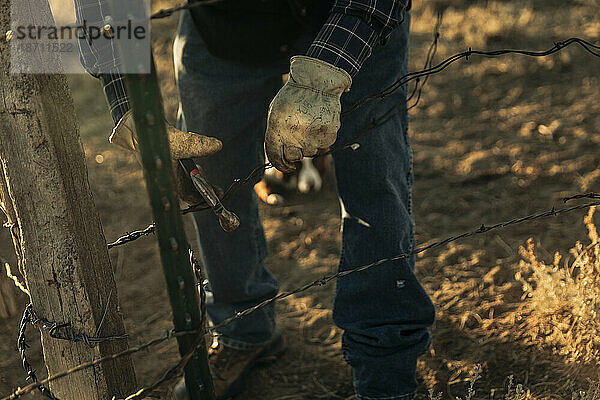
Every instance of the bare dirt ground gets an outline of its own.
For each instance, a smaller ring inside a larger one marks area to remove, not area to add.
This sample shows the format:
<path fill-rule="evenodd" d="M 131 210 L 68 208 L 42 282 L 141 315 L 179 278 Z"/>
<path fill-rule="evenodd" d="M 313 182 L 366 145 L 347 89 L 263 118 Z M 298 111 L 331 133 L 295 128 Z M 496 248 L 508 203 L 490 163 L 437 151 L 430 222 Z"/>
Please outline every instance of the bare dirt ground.
<path fill-rule="evenodd" d="M 430 78 L 418 107 L 411 110 L 411 138 L 414 152 L 415 176 L 414 199 L 418 243 L 424 244 L 480 226 L 562 205 L 562 196 L 599 189 L 600 133 L 600 60 L 577 48 L 570 48 L 546 59 L 509 56 L 493 59 L 474 57 Z M 555 249 L 566 255 L 577 240 L 586 241 L 587 232 L 581 211 L 482 235 L 421 255 L 415 268 L 438 308 L 431 349 L 419 362 L 420 396 L 427 397 L 430 389 L 446 398 L 465 397 L 476 364 L 482 364 L 481 377 L 474 385 L 474 398 L 504 398 L 512 374 L 514 383 L 521 383 L 530 399 L 569 398 L 598 380 L 598 364 L 564 351 L 568 337 L 544 341 L 544 334 L 532 333 L 523 305 L 530 301 L 522 285 L 519 247 L 532 237 L 539 258 L 552 264 Z M 600 36 L 600 3 L 596 0 L 509 0 L 465 1 L 446 2 L 437 60 L 467 49 L 520 48 L 538 50 L 549 48 L 555 42 L 575 35 L 598 43 Z M 289 351 L 270 368 L 256 371 L 241 399 L 289 400 L 310 399 L 352 399 L 350 371 L 339 355 L 341 332 L 332 324 L 330 310 L 335 286 L 315 289 L 278 304 L 279 322 L 287 338 Z M 91 182 L 109 241 L 126 231 L 144 226 L 152 220 L 140 170 L 132 157 L 106 144 L 111 123 L 99 85 L 91 77 L 75 76 L 71 80 L 79 115 Z M 294 197 L 288 207 L 261 208 L 271 252 L 268 264 L 286 290 L 336 270 L 339 249 L 339 208 L 331 175 L 321 193 Z M 119 297 L 132 345 L 156 337 L 171 326 L 171 317 L 155 240 L 148 237 L 110 253 L 119 282 Z M 168 118 L 173 121 L 177 105 L 171 58 L 171 43 L 177 20 L 173 17 L 154 25 L 154 42 Z M 0 396 L 24 383 L 15 344 L 19 317 L 0 322 Z M 437 4 L 417 0 L 413 11 L 411 71 L 422 68 L 434 25 Z M 142 385 L 151 383 L 178 359 L 174 343 L 135 356 L 137 374 Z M 39 346 L 33 336 L 32 357 L 40 364 Z M 569 255 L 560 262 L 568 266 L 574 259 Z M 173 4 L 162 0 L 155 7 Z"/>

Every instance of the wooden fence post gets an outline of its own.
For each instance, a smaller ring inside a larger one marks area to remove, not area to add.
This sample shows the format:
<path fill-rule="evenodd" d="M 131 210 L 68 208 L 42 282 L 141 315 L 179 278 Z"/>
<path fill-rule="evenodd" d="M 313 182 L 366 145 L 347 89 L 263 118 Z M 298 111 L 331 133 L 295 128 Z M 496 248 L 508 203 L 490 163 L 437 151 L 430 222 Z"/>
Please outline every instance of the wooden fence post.
<path fill-rule="evenodd" d="M 0 89 L 2 96 L 0 107 L 0 177 L 5 188 L 3 201 L 13 210 L 9 223 L 14 224 L 11 230 L 35 312 L 39 316 L 58 323 L 70 323 L 74 332 L 91 336 L 111 336 L 125 334 L 123 320 L 118 308 L 118 298 L 103 231 L 91 194 L 73 101 L 64 75 L 9 75 L 10 47 L 5 42 L 0 44 Z M 52 389 L 61 400 L 104 400 L 128 394 L 136 389 L 136 383 L 132 360 L 128 357 L 123 357 L 53 382 Z M 127 349 L 127 339 L 104 342 L 92 348 L 86 344 L 51 338 L 47 332 L 42 332 L 42 341 L 45 363 L 50 374 L 57 373 L 81 363 Z M 42 16 L 46 26 L 52 26 L 53 22 L 47 0 L 12 0 L 29 3 L 28 7 Z M 0 1 L 0 33 L 9 31 L 10 1 Z"/>

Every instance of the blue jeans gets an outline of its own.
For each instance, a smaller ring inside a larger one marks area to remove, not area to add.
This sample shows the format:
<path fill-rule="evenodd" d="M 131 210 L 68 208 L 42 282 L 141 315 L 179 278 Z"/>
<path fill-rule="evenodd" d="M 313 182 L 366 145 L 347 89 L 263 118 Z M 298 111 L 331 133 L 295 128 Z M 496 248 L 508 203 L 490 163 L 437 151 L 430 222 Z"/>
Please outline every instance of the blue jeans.
<path fill-rule="evenodd" d="M 339 195 L 342 206 L 342 247 L 339 269 L 346 270 L 407 251 L 414 247 L 414 223 L 412 215 L 411 190 L 413 181 L 412 158 L 407 129 L 406 86 L 384 99 L 371 102 L 343 118 L 337 143 L 347 143 L 393 108 L 395 114 L 388 122 L 362 137 L 358 150 L 346 149 L 333 154 Z M 385 263 L 374 268 L 338 279 L 333 310 L 334 322 L 344 330 L 342 352 L 345 359 L 353 368 L 354 385 L 359 399 L 411 399 L 416 389 L 416 358 L 427 349 L 430 339 L 428 328 L 434 321 L 434 307 L 414 274 L 414 258 L 404 260 Z M 217 137 L 223 141 L 223 150 L 216 155 L 198 160 L 211 183 L 225 187 L 235 178 L 244 177 L 256 166 L 264 162 L 263 144 L 268 106 L 282 84 L 281 75 L 288 72 L 289 66 L 287 62 L 258 67 L 221 60 L 210 55 L 198 35 L 188 12 L 183 14 L 174 48 L 177 79 L 180 96 L 179 124 L 181 128 Z M 209 318 L 216 324 L 242 310 L 277 294 L 278 284 L 263 262 L 268 252 L 253 186 L 248 184 L 226 203 L 227 207 L 236 212 L 243 223 L 233 234 L 222 231 L 215 217 L 207 212 L 194 215 L 202 256 L 214 301 L 208 305 Z M 409 14 L 403 23 L 392 35 L 387 44 L 376 49 L 355 78 L 351 90 L 341 98 L 344 111 L 364 96 L 382 90 L 407 72 Z M 256 348 L 269 342 L 276 330 L 274 306 L 261 309 L 221 330 L 219 341 L 227 346 L 240 349 Z"/>

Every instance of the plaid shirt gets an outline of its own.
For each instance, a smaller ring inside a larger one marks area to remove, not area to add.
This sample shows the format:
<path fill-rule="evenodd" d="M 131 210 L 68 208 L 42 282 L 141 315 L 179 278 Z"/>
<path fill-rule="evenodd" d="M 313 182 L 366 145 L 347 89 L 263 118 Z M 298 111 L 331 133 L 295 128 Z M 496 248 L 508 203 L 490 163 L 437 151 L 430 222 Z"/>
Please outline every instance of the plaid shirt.
<path fill-rule="evenodd" d="M 100 43 L 104 44 L 105 42 L 94 41 L 92 46 L 91 41 L 83 39 L 79 41 L 81 63 L 90 74 L 100 79 L 108 102 L 111 115 L 116 126 L 121 117 L 131 108 L 129 102 L 124 80 L 119 70 L 120 62 L 118 54 L 112 46 L 107 46 L 99 47 Z M 76 16 L 78 25 L 85 21 L 94 26 L 103 26 L 110 14 L 103 0 L 74 0 Z M 100 73 L 97 71 L 110 71 L 107 73 Z M 107 61 L 101 60 L 110 60 L 111 64 L 107 65 Z"/>
<path fill-rule="evenodd" d="M 404 10 L 410 7 L 410 0 L 336 0 L 332 8 L 330 16 L 308 50 L 307 55 L 327 62 L 345 70 L 353 77 L 357 74 L 365 60 L 369 57 L 374 47 L 379 43 L 383 44 L 396 27 L 402 22 Z"/>
<path fill-rule="evenodd" d="M 352 76 L 356 75 L 364 62 L 378 43 L 384 43 L 391 33 L 402 21 L 404 10 L 410 6 L 410 0 L 336 0 L 333 6 L 329 17 L 307 52 L 308 56 L 322 60 L 345 70 Z M 81 61 L 88 72 L 101 80 L 115 125 L 130 107 L 124 82 L 118 71 L 119 59 L 114 57 L 114 65 L 110 68 L 111 73 L 98 75 L 98 53 L 103 52 L 112 52 L 113 48 L 96 49 L 84 40 L 80 40 Z M 75 0 L 77 21 L 104 21 L 107 13 L 103 8 L 103 0 Z"/>

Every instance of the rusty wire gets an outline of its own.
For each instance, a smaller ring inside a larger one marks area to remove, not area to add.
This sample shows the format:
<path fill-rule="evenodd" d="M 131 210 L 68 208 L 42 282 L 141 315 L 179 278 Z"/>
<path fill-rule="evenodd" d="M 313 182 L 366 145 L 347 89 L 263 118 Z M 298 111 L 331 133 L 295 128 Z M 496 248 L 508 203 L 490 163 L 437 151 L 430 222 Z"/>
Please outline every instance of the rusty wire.
<path fill-rule="evenodd" d="M 171 330 L 165 335 L 130 349 L 81 364 L 63 372 L 51 376 L 47 378 L 18 389 L 10 395 L 0 400 L 13 400 L 37 389 L 41 386 L 79 371 L 113 359 L 133 354 L 157 345 L 175 337 L 186 335 L 202 335 L 211 333 L 240 319 L 263 307 L 315 287 L 323 286 L 336 279 L 373 268 L 386 263 L 401 260 L 450 243 L 466 238 L 515 225 L 540 219 L 564 214 L 594 206 L 600 206 L 600 201 L 594 201 L 578 205 L 557 209 L 553 207 L 549 210 L 521 217 L 514 218 L 507 221 L 493 224 L 488 226 L 483 224 L 472 230 L 437 241 L 425 246 L 419 247 L 391 257 L 384 258 L 363 266 L 359 266 L 351 269 L 328 275 L 293 290 L 282 293 L 238 313 L 221 323 L 211 327 L 204 327 L 198 330 L 177 332 Z M 174 373 L 181 371 L 193 353 L 193 351 L 181 358 L 176 365 L 167 370 L 159 382 L 137 392 L 125 399 L 129 400 L 141 398 L 150 392 L 149 388 L 156 389 L 161 383 L 170 379 Z M 600 200 L 600 195 L 593 193 L 585 195 L 579 195 L 564 199 L 567 201 L 574 198 L 584 198 L 589 197 Z"/>

